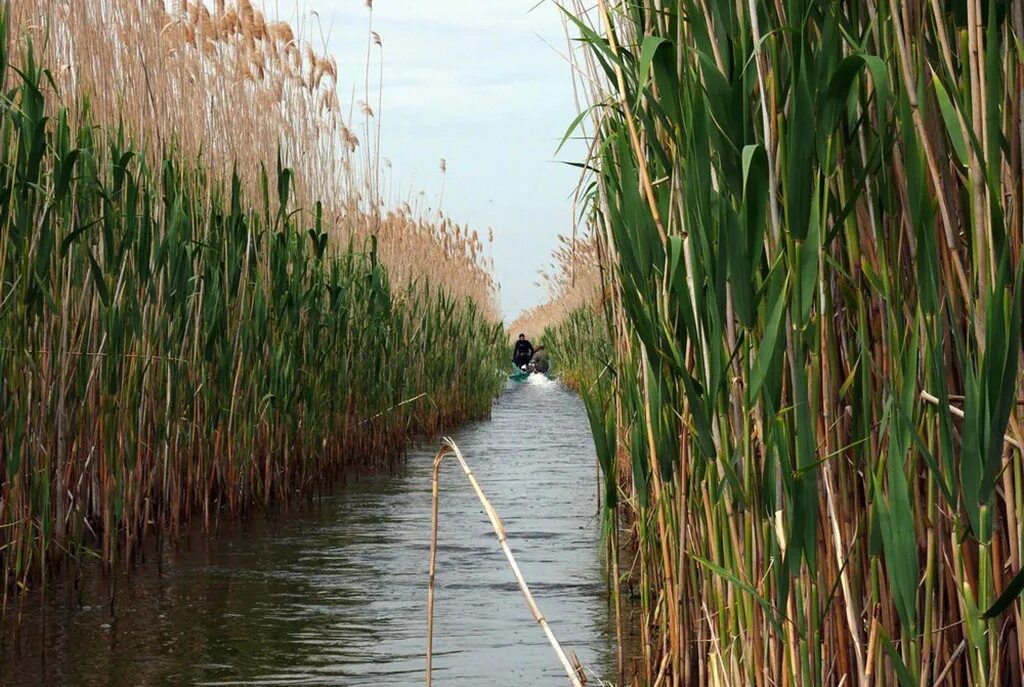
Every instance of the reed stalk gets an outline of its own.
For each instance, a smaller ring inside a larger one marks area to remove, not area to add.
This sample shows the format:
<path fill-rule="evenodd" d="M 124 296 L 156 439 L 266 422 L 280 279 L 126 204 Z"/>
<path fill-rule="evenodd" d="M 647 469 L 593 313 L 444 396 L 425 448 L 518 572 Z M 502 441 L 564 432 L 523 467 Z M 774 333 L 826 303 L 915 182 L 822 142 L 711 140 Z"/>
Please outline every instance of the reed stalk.
<path fill-rule="evenodd" d="M 449 455 L 455 456 L 483 507 L 532 615 L 545 634 L 573 687 L 582 687 L 580 676 L 582 671 L 575 656 L 570 660 L 541 612 L 509 546 L 506 531 L 500 517 L 484 493 L 459 448 L 451 438 L 445 437 L 440 448 L 433 461 L 432 494 L 432 516 L 428 592 L 427 645 L 426 662 L 426 683 L 429 687 L 432 682 L 434 596 L 437 549 L 437 537 L 439 518 L 439 489 L 440 471 L 444 458 Z"/>
<path fill-rule="evenodd" d="M 462 420 L 485 415 L 503 384 L 504 332 L 496 317 L 495 292 L 476 232 L 404 207 L 372 215 L 359 208 L 365 189 L 347 169 L 329 59 L 310 53 L 286 25 L 270 24 L 246 1 L 211 12 L 194 3 L 175 4 L 173 19 L 161 5 L 114 0 L 70 4 L 39 1 L 4 5 L 0 12 L 0 553 L 4 596 L 45 583 L 46 574 L 74 558 L 97 553 L 108 567 L 133 565 L 147 540 L 169 541 L 192 521 L 209 530 L 219 517 L 243 517 L 305 499 L 355 465 L 391 465 L 414 434 L 431 434 Z M 307 163 L 338 158 L 340 167 Z M 267 132 L 266 123 L 297 127 Z"/>
<path fill-rule="evenodd" d="M 1022 290 L 1022 3 L 969 1 L 958 6 L 891 0 L 838 4 L 794 0 L 760 3 L 645 0 L 565 4 L 582 91 L 590 95 L 586 133 L 592 151 L 583 188 L 586 242 L 598 257 L 603 286 L 559 313 L 555 291 L 545 341 L 586 399 L 608 493 L 622 494 L 609 508 L 633 530 L 630 573 L 640 590 L 645 640 L 643 682 L 678 685 L 1019 684 L 1024 678 L 1021 590 L 1020 377 Z"/>

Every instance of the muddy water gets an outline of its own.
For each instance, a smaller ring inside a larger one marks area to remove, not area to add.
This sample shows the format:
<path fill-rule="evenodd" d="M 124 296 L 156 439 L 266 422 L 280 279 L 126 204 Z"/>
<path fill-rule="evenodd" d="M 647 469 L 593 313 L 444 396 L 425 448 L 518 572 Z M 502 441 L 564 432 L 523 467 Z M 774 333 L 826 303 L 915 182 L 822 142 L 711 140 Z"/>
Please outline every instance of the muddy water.
<path fill-rule="evenodd" d="M 359 477 L 311 512 L 240 526 L 211 540 L 200 537 L 164 558 L 162 574 L 151 561 L 117 583 L 113 616 L 109 610 L 110 586 L 97 580 L 72 594 L 58 586 L 45 603 L 30 599 L 23 612 L 20 636 L 12 642 L 8 624 L 6 647 L 0 661 L 0 685 L 38 685 L 423 685 L 432 445 L 413 452 L 396 473 Z M 464 427 L 453 435 L 508 528 L 511 546 L 545 616 L 564 645 L 576 652 L 592 677 L 614 678 L 614 630 L 601 571 L 593 450 L 581 401 L 556 383 L 543 380 L 511 385 L 495 405 L 492 419 Z M 439 685 L 564 685 L 566 677 L 529 612 L 478 502 L 453 459 L 443 470 L 435 629 L 435 683 Z"/>

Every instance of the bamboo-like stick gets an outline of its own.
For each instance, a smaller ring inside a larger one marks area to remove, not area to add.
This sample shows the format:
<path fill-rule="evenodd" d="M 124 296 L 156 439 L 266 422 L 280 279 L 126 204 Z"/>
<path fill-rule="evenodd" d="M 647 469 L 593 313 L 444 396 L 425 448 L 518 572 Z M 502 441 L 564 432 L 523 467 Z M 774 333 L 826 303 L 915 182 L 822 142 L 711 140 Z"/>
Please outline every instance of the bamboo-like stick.
<path fill-rule="evenodd" d="M 428 395 L 426 391 L 415 396 L 400 402 L 373 415 L 361 421 L 359 425 L 365 424 L 384 415 L 389 412 L 403 406 L 416 401 Z"/>
<path fill-rule="evenodd" d="M 432 654 L 434 594 L 436 567 L 438 518 L 439 506 L 439 471 L 444 458 L 450 454 L 454 454 L 485 510 L 533 617 L 543 630 L 563 667 L 573 687 L 583 687 L 577 672 L 562 648 L 539 608 L 508 544 L 504 525 L 480 487 L 460 450 L 451 438 L 443 436 L 441 447 L 434 459 L 432 486 L 432 516 L 428 595 L 426 674 L 426 683 L 428 687 L 432 684 Z"/>
<path fill-rule="evenodd" d="M 941 407 L 940 401 L 937 397 L 926 391 L 922 390 L 919 395 L 921 400 L 930 404 Z M 1003 435 L 1004 442 L 1024 451 L 1024 449 L 1018 441 L 1009 435 Z M 953 406 L 947 406 L 950 414 L 961 419 L 964 419 L 964 411 Z"/>

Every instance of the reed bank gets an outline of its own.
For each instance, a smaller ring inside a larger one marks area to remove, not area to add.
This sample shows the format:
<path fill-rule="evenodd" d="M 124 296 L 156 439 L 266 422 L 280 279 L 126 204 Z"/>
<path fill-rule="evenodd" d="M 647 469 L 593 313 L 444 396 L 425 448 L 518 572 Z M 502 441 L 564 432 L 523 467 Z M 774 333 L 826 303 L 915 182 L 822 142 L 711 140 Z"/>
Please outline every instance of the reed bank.
<path fill-rule="evenodd" d="M 230 5 L 137 3 L 120 0 L 68 4 L 42 1 L 6 4 L 0 22 L 0 560 L 6 593 L 44 581 L 48 570 L 96 551 L 107 565 L 130 564 L 143 541 L 222 516 L 239 516 L 313 493 L 350 466 L 393 462 L 411 436 L 486 414 L 504 379 L 497 373 L 505 337 L 495 309 L 495 291 L 477 234 L 441 216 L 385 207 L 378 194 L 379 158 L 372 147 L 372 111 L 364 108 L 362 126 L 342 118 L 333 60 L 317 53 L 285 24 L 270 22 L 246 0 Z"/>

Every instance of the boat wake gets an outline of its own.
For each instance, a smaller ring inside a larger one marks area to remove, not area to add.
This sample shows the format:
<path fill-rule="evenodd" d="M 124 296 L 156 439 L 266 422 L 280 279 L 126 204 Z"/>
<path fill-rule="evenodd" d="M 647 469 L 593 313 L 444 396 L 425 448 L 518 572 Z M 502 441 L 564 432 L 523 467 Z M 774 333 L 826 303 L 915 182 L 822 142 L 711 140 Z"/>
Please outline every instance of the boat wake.
<path fill-rule="evenodd" d="M 527 383 L 533 386 L 542 387 L 556 387 L 558 384 L 557 380 L 552 379 L 542 374 L 536 374 L 530 374 L 526 381 Z"/>

